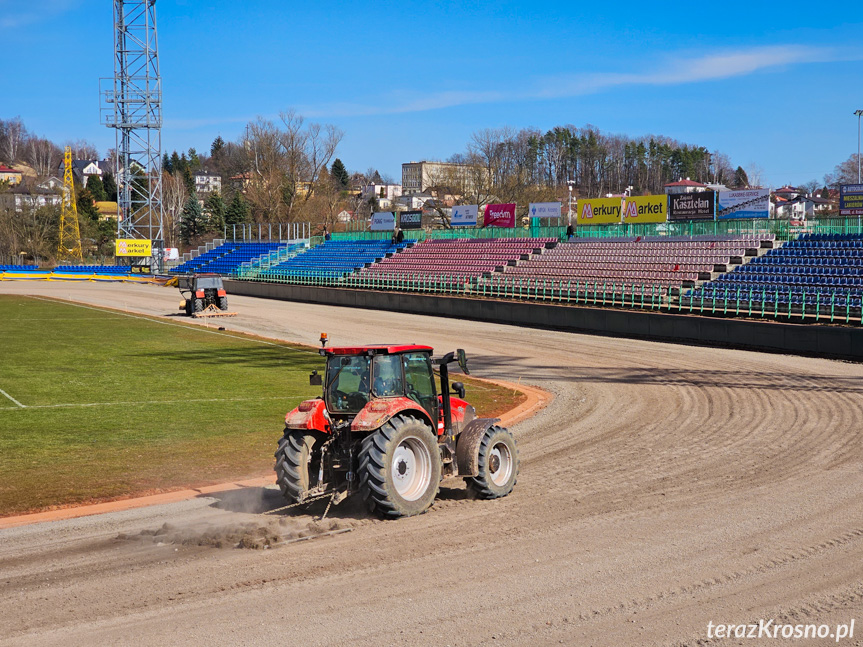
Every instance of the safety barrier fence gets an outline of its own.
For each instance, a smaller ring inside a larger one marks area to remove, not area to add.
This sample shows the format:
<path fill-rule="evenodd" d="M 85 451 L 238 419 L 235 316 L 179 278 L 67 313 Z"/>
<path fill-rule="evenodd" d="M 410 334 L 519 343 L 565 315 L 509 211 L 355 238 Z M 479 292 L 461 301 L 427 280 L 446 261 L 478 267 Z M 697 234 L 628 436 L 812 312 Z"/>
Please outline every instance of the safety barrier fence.
<path fill-rule="evenodd" d="M 722 298 L 708 298 L 702 293 L 691 296 L 688 290 L 674 286 L 607 280 L 568 280 L 513 278 L 502 275 L 476 278 L 456 275 L 351 274 L 344 276 L 323 276 L 315 272 L 276 272 L 257 277 L 254 281 L 312 286 L 428 294 L 450 295 L 599 307 L 626 308 L 674 313 L 771 319 L 783 321 L 861 325 L 861 307 L 849 302 L 845 292 L 836 289 L 826 293 L 824 289 L 799 292 L 790 287 L 781 289 L 730 287 L 718 288 Z"/>

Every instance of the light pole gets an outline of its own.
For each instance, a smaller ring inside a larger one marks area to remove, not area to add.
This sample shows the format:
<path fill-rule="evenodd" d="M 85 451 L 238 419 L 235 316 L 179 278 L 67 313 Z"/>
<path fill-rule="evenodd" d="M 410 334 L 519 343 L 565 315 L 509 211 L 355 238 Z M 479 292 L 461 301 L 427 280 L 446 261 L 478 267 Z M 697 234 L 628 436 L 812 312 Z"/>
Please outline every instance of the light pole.
<path fill-rule="evenodd" d="M 861 117 L 863 117 L 863 110 L 857 110 L 853 113 L 858 117 L 858 153 L 857 157 L 858 165 L 858 184 L 861 183 Z"/>
<path fill-rule="evenodd" d="M 568 180 L 567 182 L 569 194 L 568 219 L 568 224 L 571 225 L 572 220 L 571 215 L 572 217 L 572 204 L 573 190 L 574 180 Z"/>

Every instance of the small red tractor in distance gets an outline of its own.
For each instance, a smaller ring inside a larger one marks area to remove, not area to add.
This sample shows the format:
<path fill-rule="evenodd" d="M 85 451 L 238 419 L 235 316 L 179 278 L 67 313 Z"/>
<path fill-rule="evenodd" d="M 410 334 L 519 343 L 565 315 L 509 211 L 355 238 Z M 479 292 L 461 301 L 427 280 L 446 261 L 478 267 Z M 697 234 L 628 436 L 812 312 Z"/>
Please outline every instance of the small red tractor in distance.
<path fill-rule="evenodd" d="M 327 358 L 325 376 L 312 372 L 309 384 L 323 386 L 323 397 L 305 401 L 286 415 L 285 432 L 277 447 L 275 469 L 282 494 L 291 503 L 300 503 L 332 493 L 335 503 L 352 494 L 360 493 L 372 511 L 387 519 L 421 514 L 433 504 L 444 476 L 464 477 L 469 490 L 479 498 L 492 499 L 509 495 L 516 483 L 519 467 L 518 451 L 514 437 L 493 418 L 476 418 L 474 407 L 466 402 L 463 383 L 449 383 L 448 365 L 456 361 L 465 374 L 469 374 L 464 350 L 459 349 L 435 361 L 440 371 L 440 394 L 436 389 L 431 347 L 420 345 L 377 345 L 327 348 L 324 333 L 320 353 Z"/>
<path fill-rule="evenodd" d="M 227 297 L 221 275 L 214 273 L 197 273 L 195 274 L 179 276 L 177 285 L 184 299 L 180 304 L 180 309 L 185 311 L 187 315 L 193 316 L 212 306 L 216 307 L 221 311 L 227 311 L 228 307 Z"/>

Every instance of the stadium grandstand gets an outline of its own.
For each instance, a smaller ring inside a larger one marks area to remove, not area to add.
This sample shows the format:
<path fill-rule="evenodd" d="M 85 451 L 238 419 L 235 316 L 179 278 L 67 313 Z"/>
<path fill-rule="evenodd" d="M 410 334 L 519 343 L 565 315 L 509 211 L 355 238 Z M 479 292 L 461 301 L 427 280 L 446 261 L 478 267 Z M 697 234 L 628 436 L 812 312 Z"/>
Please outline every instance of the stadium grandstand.
<path fill-rule="evenodd" d="M 457 278 L 478 278 L 539 253 L 549 246 L 556 245 L 556 238 L 489 238 L 485 239 L 432 239 L 419 243 L 397 255 L 384 259 L 360 271 L 360 276 L 372 277 L 385 275 L 415 278 L 438 275 L 445 275 Z"/>
<path fill-rule="evenodd" d="M 817 307 L 821 305 L 860 308 L 863 297 L 863 236 L 842 234 L 807 234 L 785 244 L 698 287 L 686 294 L 686 301 L 765 303 L 806 307 Z"/>
<path fill-rule="evenodd" d="M 289 253 L 294 253 L 304 247 L 304 243 L 225 241 L 223 244 L 171 269 L 171 273 L 183 273 L 212 272 L 227 275 L 235 273 L 240 266 L 265 258 L 276 252 Z"/>
<path fill-rule="evenodd" d="M 327 241 L 288 259 L 260 273 L 259 278 L 265 279 L 312 278 L 338 278 L 393 255 L 416 243 L 412 240 L 405 240 L 400 243 L 393 243 L 390 239 L 385 240 L 357 240 Z"/>

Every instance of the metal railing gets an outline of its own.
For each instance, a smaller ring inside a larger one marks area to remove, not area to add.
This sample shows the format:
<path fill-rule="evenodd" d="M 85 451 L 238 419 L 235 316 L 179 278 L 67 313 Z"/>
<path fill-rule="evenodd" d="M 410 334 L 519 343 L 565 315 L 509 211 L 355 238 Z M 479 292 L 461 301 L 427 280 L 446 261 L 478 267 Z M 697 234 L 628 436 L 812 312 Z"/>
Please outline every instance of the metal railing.
<path fill-rule="evenodd" d="M 646 283 L 638 283 L 609 280 L 563 280 L 508 277 L 504 274 L 478 278 L 450 274 L 432 275 L 368 274 L 356 273 L 339 276 L 329 276 L 313 271 L 275 271 L 256 277 L 256 281 L 322 287 L 429 294 L 609 308 L 626 308 L 671 313 L 758 318 L 797 322 L 861 325 L 861 307 L 847 304 L 847 294 L 841 290 L 832 290 L 828 298 L 823 291 L 763 290 L 728 289 L 721 299 L 706 297 L 704 293 L 693 296 L 683 288 Z M 793 303 L 799 296 L 800 304 Z"/>

